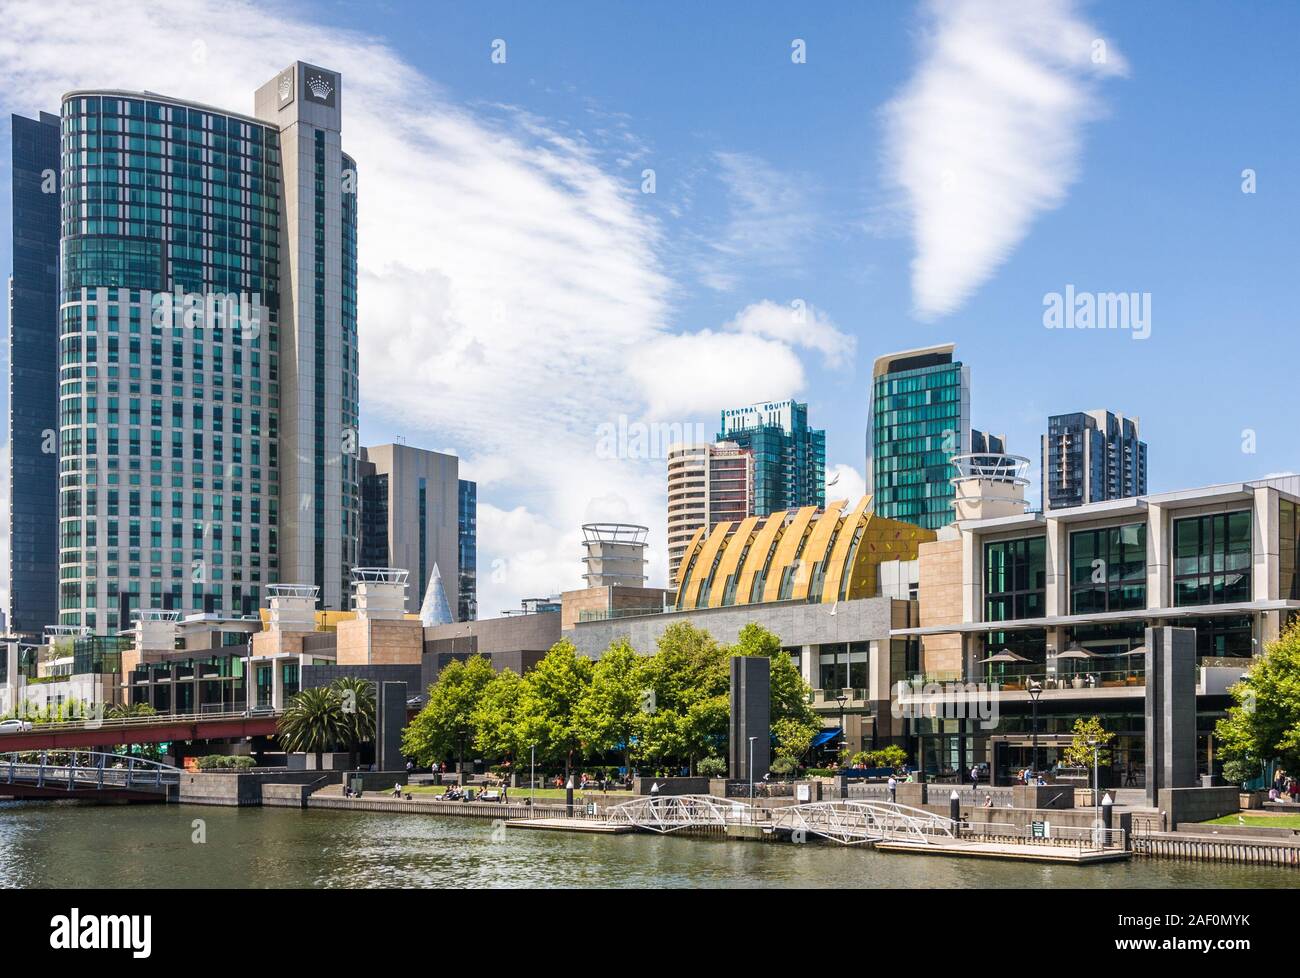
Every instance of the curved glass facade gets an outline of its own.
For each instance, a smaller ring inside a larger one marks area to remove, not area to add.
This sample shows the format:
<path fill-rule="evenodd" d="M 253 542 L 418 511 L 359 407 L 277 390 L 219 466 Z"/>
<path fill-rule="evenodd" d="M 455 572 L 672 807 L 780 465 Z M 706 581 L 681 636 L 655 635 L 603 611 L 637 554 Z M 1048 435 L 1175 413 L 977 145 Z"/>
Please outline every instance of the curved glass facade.
<path fill-rule="evenodd" d="M 263 585 L 277 578 L 278 385 L 281 189 L 280 135 L 276 126 L 161 97 L 104 92 L 71 94 L 62 105 L 60 372 L 60 622 L 104 632 L 126 627 L 135 608 L 246 615 L 256 610 Z"/>

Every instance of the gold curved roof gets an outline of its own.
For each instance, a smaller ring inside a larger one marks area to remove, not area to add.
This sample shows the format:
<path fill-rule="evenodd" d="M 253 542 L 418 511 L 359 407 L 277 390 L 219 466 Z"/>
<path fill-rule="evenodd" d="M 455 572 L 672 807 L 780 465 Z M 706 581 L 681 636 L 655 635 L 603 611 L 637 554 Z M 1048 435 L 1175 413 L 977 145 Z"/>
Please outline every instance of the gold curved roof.
<path fill-rule="evenodd" d="M 725 521 L 718 524 L 714 531 L 705 539 L 700 549 L 687 593 L 693 607 L 700 607 L 707 596 L 705 589 L 709 587 L 714 566 L 719 552 L 727 542 L 733 522 Z"/>
<path fill-rule="evenodd" d="M 677 604 L 679 610 L 749 604 L 756 579 L 762 579 L 761 603 L 780 600 L 782 582 L 791 571 L 795 578 L 787 599 L 825 603 L 873 596 L 877 593 L 878 565 L 883 560 L 916 559 L 919 544 L 937 538 L 933 531 L 876 516 L 869 508 L 870 496 L 864 497 L 846 513 L 847 501 L 832 501 L 823 512 L 812 506 L 718 525 L 711 531 L 698 530 L 682 558 Z M 821 592 L 813 594 L 813 584 L 820 566 Z M 732 590 L 726 586 L 733 577 L 737 584 Z"/>
<path fill-rule="evenodd" d="M 817 507 L 810 506 L 797 510 L 794 518 L 782 536 L 767 572 L 765 580 L 762 601 L 767 602 L 778 600 L 785 571 L 789 567 L 797 574 L 799 570 L 798 561 L 803 548 L 803 543 L 810 524 L 817 512 Z"/>
<path fill-rule="evenodd" d="M 784 510 L 770 515 L 756 534 L 743 564 L 735 593 L 739 604 L 748 603 L 753 589 L 755 578 L 767 567 L 769 555 L 784 531 L 787 512 Z"/>
<path fill-rule="evenodd" d="M 702 526 L 695 531 L 684 552 L 678 567 L 678 579 L 674 582 L 678 587 L 680 601 L 681 585 L 702 542 L 706 535 L 706 528 Z"/>
<path fill-rule="evenodd" d="M 719 563 L 708 598 L 707 607 L 721 607 L 727 588 L 727 583 L 731 578 L 739 573 L 740 563 L 747 551 L 747 547 L 761 518 L 754 515 L 741 521 L 733 535 L 734 543 L 729 543 Z"/>
<path fill-rule="evenodd" d="M 822 592 L 822 596 L 831 595 L 833 600 L 837 600 L 842 592 L 846 568 L 850 565 L 848 560 L 856 533 L 861 527 L 865 526 L 871 515 L 867 508 L 871 498 L 865 495 L 846 517 L 837 535 L 825 568 Z"/>

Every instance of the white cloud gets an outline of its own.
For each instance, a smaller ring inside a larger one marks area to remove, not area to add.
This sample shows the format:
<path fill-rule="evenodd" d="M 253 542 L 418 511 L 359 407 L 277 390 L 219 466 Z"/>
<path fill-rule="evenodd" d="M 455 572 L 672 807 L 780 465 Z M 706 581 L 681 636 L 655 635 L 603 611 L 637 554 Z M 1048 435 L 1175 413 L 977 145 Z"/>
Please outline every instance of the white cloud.
<path fill-rule="evenodd" d="M 782 306 L 770 300 L 763 300 L 744 308 L 723 328 L 777 340 L 793 346 L 810 349 L 820 353 L 828 366 L 839 367 L 851 361 L 856 350 L 856 338 L 840 331 L 834 322 L 822 311 L 797 299 L 788 306 Z"/>
<path fill-rule="evenodd" d="M 866 489 L 864 477 L 856 468 L 848 464 L 840 463 L 829 467 L 826 476 L 826 498 L 828 502 L 843 499 L 854 505 L 865 495 Z"/>
<path fill-rule="evenodd" d="M 797 178 L 779 171 L 758 156 L 739 152 L 714 153 L 718 176 L 728 189 L 728 215 L 725 227 L 709 237 L 707 251 L 699 259 L 699 275 L 706 286 L 722 292 L 737 286 L 743 268 L 763 268 L 790 271 L 799 269 L 804 246 L 811 238 L 817 224 L 814 209 Z"/>
<path fill-rule="evenodd" d="M 662 337 L 637 352 L 628 370 L 647 396 L 650 416 L 662 419 L 679 419 L 700 412 L 716 414 L 722 407 L 741 405 L 769 398 L 792 396 L 804 386 L 804 369 L 798 357 L 786 343 L 752 334 L 703 330 L 697 333 Z"/>
<path fill-rule="evenodd" d="M 996 269 L 1024 237 L 1036 216 L 1061 204 L 1076 176 L 1083 126 L 1101 112 L 1094 80 L 1127 72 L 1125 60 L 1094 28 L 1077 17 L 1072 0 L 1030 0 L 1012 5 L 981 0 L 931 1 L 920 66 L 901 94 L 886 107 L 888 176 L 900 189 L 915 243 L 912 278 L 915 307 L 919 316 L 928 319 L 955 311 Z"/>

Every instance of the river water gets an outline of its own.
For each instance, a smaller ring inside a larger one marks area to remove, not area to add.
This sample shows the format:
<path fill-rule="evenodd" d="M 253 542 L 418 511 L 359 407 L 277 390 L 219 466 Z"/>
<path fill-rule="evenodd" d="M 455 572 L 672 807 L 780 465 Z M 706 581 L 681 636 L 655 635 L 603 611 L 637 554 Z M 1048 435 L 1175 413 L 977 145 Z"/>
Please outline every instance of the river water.
<path fill-rule="evenodd" d="M 35 802 L 0 802 L 0 887 L 114 887 L 638 887 L 919 887 L 1276 888 L 1300 886 L 1300 870 L 1135 858 L 1127 863 L 1081 867 L 886 854 L 825 844 L 790 845 L 651 835 L 595 835 L 495 828 L 490 820 L 341 811 L 161 805 L 89 806 Z"/>

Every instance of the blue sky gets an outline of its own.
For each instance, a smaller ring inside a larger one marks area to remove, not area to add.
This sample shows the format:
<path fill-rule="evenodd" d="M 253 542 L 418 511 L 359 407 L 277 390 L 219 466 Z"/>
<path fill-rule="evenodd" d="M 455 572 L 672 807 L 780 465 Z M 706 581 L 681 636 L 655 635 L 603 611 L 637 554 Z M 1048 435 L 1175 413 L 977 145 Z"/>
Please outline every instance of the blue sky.
<path fill-rule="evenodd" d="M 230 0 L 139 22 L 165 56 L 153 64 L 60 36 L 56 10 L 22 10 L 10 50 L 0 40 L 4 109 L 32 115 L 73 83 L 152 89 L 249 111 L 252 89 L 296 57 L 344 72 L 344 145 L 360 164 L 363 443 L 392 440 L 458 451 L 480 486 L 485 613 L 577 583 L 577 524 L 584 518 L 636 518 L 662 537 L 663 461 L 590 459 L 593 426 L 617 419 L 716 423 L 718 409 L 746 399 L 801 397 L 827 435 L 829 464 L 861 471 L 871 360 L 898 349 L 951 340 L 973 372 L 973 423 L 1008 435 L 1010 449 L 1035 460 L 1048 414 L 1103 406 L 1139 417 L 1150 448 L 1150 488 L 1159 491 L 1294 470 L 1297 438 L 1288 405 L 1300 318 L 1292 291 L 1300 242 L 1300 6 L 1270 3 L 817 4 L 374 3 L 284 4 L 270 14 Z M 1075 290 L 1151 294 L 1151 337 L 1136 342 L 1127 331 L 1049 331 L 1041 323 L 1045 293 Z M 965 85 L 940 56 L 945 45 L 978 63 L 978 84 Z M 811 325 L 791 330 L 772 314 L 796 300 L 814 308 Z M 1104 39 L 1109 60 L 1087 64 L 1078 43 Z M 126 32 L 136 16 L 127 9 L 95 30 Z M 1016 63 L 1022 55 L 1045 84 L 1024 85 Z M 936 270 L 921 288 L 912 273 L 919 254 Z M 806 41 L 807 63 L 791 63 L 792 40 Z M 385 111 L 385 123 L 359 119 L 360 105 Z M 1241 193 L 1244 169 L 1256 171 L 1257 193 Z M 644 169 L 655 170 L 655 194 L 640 193 Z M 946 197 L 935 192 L 935 173 L 955 180 Z M 495 38 L 506 41 L 506 63 L 490 59 Z M 1242 452 L 1243 430 L 1255 432 L 1255 453 Z"/>
<path fill-rule="evenodd" d="M 915 65 L 919 10 L 911 3 L 819 5 L 815 15 L 792 4 L 626 5 L 497 3 L 469 5 L 382 4 L 362 12 L 339 4 L 331 14 L 343 25 L 388 35 L 396 47 L 466 104 L 503 102 L 584 128 L 590 108 L 621 114 L 648 151 L 624 176 L 637 184 L 642 162 L 657 169 L 657 194 L 646 202 L 676 237 L 702 233 L 726 217 L 726 193 L 710 157 L 720 151 L 754 154 L 798 183 L 812 209 L 814 230 L 798 247 L 792 266 L 739 267 L 734 290 L 686 289 L 678 296 L 676 319 L 687 327 L 711 326 L 753 300 L 805 297 L 858 339 L 858 356 L 849 370 L 810 370 L 807 391 L 814 419 L 828 429 L 829 458 L 860 467 L 867 384 L 874 355 L 934 341 L 953 340 L 974 374 L 974 422 L 1007 432 L 1013 450 L 1033 456 L 1048 413 L 1103 406 L 1139 416 L 1151 448 L 1151 486 L 1157 491 L 1293 469 L 1298 436 L 1284 393 L 1292 388 L 1300 313 L 1292 291 L 1300 249 L 1300 12 L 1295 4 L 1148 3 L 1091 3 L 1078 8 L 1126 56 L 1131 72 L 1102 89 L 1103 117 L 1085 127 L 1079 178 L 1062 206 L 1043 215 L 995 275 L 960 310 L 929 323 L 914 318 L 907 269 L 913 252 L 906 233 L 872 231 L 887 222 L 888 191 L 881 187 L 882 130 L 878 111 L 905 84 Z M 1041 326 L 1042 296 L 1070 283 L 1082 290 L 1151 292 L 1152 336 L 1140 343 L 1123 334 L 1049 332 Z M 694 199 L 689 214 L 677 220 L 669 212 L 682 183 Z M 507 64 L 493 64 L 485 55 L 488 38 L 507 40 Z M 807 63 L 790 63 L 791 38 L 807 40 Z M 1241 193 L 1241 170 L 1257 171 L 1257 194 Z M 1257 431 L 1257 454 L 1242 453 L 1242 430 Z"/>

